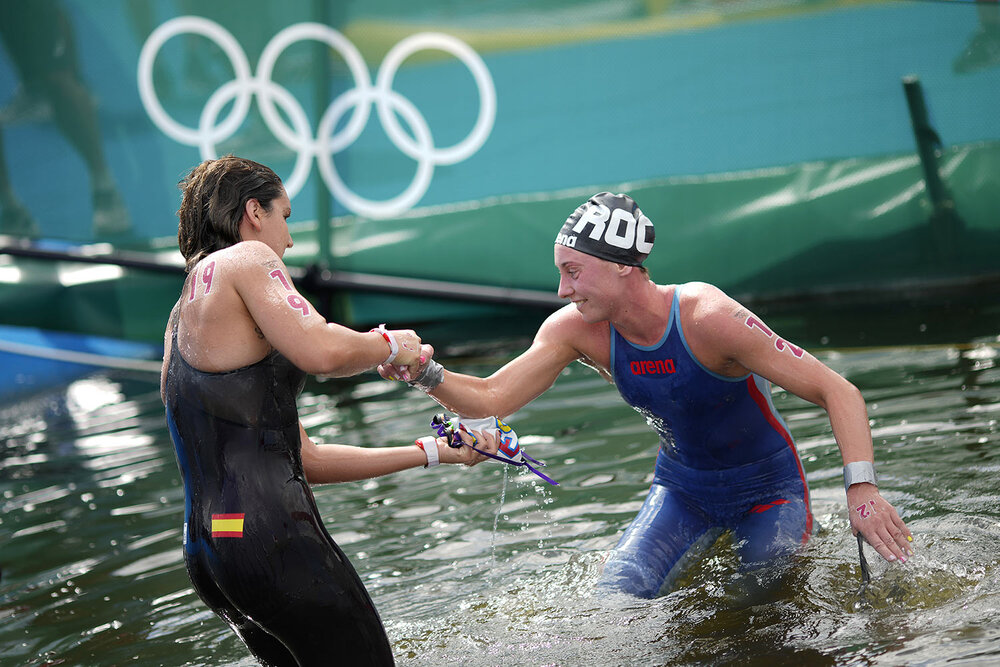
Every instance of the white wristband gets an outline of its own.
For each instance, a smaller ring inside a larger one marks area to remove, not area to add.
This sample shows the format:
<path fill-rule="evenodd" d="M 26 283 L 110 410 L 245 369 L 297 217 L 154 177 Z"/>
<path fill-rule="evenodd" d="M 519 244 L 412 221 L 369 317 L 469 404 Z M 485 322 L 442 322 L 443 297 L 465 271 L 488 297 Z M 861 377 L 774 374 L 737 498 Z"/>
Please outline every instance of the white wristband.
<path fill-rule="evenodd" d="M 380 333 L 383 337 L 390 347 L 390 355 L 381 363 L 386 364 L 391 364 L 395 359 L 399 350 L 398 344 L 393 334 L 387 330 L 384 323 L 382 323 L 378 327 L 371 330 L 371 331 Z"/>
<path fill-rule="evenodd" d="M 866 461 L 857 461 L 845 465 L 843 470 L 845 493 L 851 485 L 859 483 L 871 483 L 877 486 L 877 476 L 873 464 Z"/>
<path fill-rule="evenodd" d="M 417 445 L 425 452 L 427 462 L 424 467 L 426 468 L 438 466 L 440 462 L 436 439 L 431 436 L 425 436 L 416 441 Z"/>

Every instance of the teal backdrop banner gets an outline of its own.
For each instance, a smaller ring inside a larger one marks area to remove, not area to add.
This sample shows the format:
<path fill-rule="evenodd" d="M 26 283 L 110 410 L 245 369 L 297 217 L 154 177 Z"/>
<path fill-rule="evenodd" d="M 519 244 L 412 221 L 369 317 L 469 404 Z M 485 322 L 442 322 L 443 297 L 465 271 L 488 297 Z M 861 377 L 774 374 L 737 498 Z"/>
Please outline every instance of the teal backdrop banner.
<path fill-rule="evenodd" d="M 179 180 L 201 160 L 233 152 L 270 165 L 281 175 L 292 198 L 293 266 L 552 291 L 551 237 L 578 202 L 597 190 L 631 190 L 657 227 L 657 247 L 648 263 L 659 281 L 709 280 L 736 294 L 769 294 L 934 278 L 949 279 L 998 274 L 993 252 L 1000 250 L 1000 6 L 995 2 L 823 0 L 732 2 L 720 0 L 502 0 L 486 3 L 376 1 L 150 0 L 7 0 L 0 13 L 0 234 L 56 248 L 107 241 L 117 248 L 174 254 Z M 19 303 L 24 286 L 65 299 L 78 317 L 60 318 L 61 326 L 148 338 L 162 323 L 129 323 L 107 310 L 167 312 L 177 279 L 120 272 L 111 303 L 92 278 L 53 278 L 51 268 L 1 257 L 0 304 Z M 903 84 L 904 76 L 919 81 L 929 114 L 924 155 L 937 155 L 944 192 L 958 219 L 933 223 L 941 203 L 929 200 Z M 388 297 L 351 294 L 334 305 L 345 321 L 379 321 Z M 483 253 L 503 253 L 513 270 L 485 274 Z M 428 317 L 427 303 L 393 304 L 400 317 Z M 36 312 L 6 308 L 5 322 L 37 323 Z M 893 261 L 855 262 L 879 249 Z"/>
<path fill-rule="evenodd" d="M 293 221 L 352 215 L 378 219 L 425 207 L 631 181 L 735 172 L 851 157 L 867 157 L 913 152 L 913 139 L 899 82 L 908 73 L 921 77 L 940 137 L 951 146 L 1000 138 L 1000 68 L 969 49 L 977 35 L 989 29 L 996 3 L 888 2 L 501 2 L 458 5 L 448 2 L 210 2 L 38 0 L 2 3 L 3 54 L 0 58 L 0 120 L 8 195 L 4 211 L 19 201 L 44 236 L 85 242 L 99 236 L 150 238 L 174 234 L 178 179 L 203 157 L 232 152 L 272 164 L 295 189 Z"/>

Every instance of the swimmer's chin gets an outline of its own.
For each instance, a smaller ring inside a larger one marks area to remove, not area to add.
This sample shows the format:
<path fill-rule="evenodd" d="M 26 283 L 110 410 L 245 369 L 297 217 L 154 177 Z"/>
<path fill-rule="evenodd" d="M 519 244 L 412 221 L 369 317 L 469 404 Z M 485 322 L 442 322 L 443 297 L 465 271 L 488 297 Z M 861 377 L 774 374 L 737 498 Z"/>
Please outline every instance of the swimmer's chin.
<path fill-rule="evenodd" d="M 589 300 L 584 299 L 579 301 L 573 301 L 572 303 L 578 313 L 585 322 L 592 324 L 604 321 L 604 318 L 599 316 L 594 313 L 592 308 L 589 308 Z"/>

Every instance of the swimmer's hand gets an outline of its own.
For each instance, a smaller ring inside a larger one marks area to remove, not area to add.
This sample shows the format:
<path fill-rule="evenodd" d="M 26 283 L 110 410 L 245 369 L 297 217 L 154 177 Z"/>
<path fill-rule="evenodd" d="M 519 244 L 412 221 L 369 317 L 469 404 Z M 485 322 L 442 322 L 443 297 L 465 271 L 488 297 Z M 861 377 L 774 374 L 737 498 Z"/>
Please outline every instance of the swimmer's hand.
<path fill-rule="evenodd" d="M 471 446 L 449 447 L 445 438 L 437 438 L 440 459 L 442 463 L 464 464 L 470 467 L 488 459 L 487 457 L 474 450 Z M 456 437 L 460 437 L 464 443 L 470 445 L 474 444 L 477 449 L 493 454 L 497 454 L 499 443 L 498 430 L 490 429 L 483 431 L 467 431 L 463 426 L 455 433 Z"/>
<path fill-rule="evenodd" d="M 855 536 L 860 532 L 864 539 L 887 561 L 897 561 L 904 563 L 913 554 L 912 535 L 892 505 L 882 498 L 876 486 L 869 483 L 858 483 L 850 486 L 847 492 L 847 497 L 852 532 Z"/>
<path fill-rule="evenodd" d="M 393 330 L 389 332 L 394 336 L 399 348 L 393 363 L 393 365 L 400 369 L 400 374 L 404 377 L 410 377 L 409 368 L 420 365 L 421 349 L 421 338 L 412 330 Z"/>
<path fill-rule="evenodd" d="M 409 364 L 405 365 L 400 361 L 400 355 L 398 355 L 393 364 L 382 364 L 377 367 L 377 371 L 383 379 L 409 382 L 411 379 L 419 377 L 421 373 L 432 359 L 434 354 L 434 347 L 428 344 L 420 344 L 419 338 L 417 338 L 419 353 L 415 361 Z"/>

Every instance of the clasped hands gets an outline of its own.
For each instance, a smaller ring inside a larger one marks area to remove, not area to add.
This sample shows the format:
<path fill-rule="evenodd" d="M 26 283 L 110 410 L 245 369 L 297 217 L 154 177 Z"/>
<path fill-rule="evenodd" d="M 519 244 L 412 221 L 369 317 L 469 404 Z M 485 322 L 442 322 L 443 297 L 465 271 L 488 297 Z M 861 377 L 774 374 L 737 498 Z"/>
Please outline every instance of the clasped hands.
<path fill-rule="evenodd" d="M 415 343 L 415 352 L 412 357 L 407 356 L 404 360 L 402 353 L 403 343 L 400 338 L 400 352 L 392 364 L 381 364 L 376 368 L 381 377 L 388 380 L 410 382 L 412 378 L 417 378 L 432 359 L 434 352 L 433 346 L 426 344 L 421 344 L 420 338 L 412 331 L 400 332 L 411 334 Z M 408 353 L 412 350 L 407 348 Z"/>

